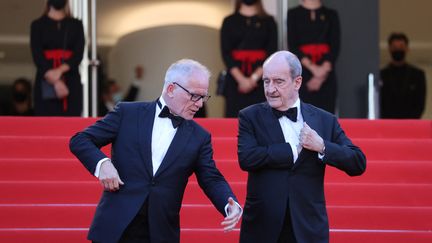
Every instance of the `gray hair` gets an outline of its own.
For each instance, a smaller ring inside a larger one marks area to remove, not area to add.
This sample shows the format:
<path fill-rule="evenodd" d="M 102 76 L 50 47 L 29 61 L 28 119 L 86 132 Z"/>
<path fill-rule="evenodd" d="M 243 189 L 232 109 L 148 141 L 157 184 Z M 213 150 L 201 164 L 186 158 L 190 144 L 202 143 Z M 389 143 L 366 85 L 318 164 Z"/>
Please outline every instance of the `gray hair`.
<path fill-rule="evenodd" d="M 286 61 L 288 65 L 290 70 L 291 78 L 294 79 L 297 77 L 302 75 L 302 68 L 301 63 L 297 56 L 294 54 L 288 51 L 279 51 L 277 52 L 276 52 L 266 59 L 263 65 L 267 64 L 271 58 L 272 59 L 274 56 L 279 55 L 277 56 L 282 55 L 282 56 Z"/>
<path fill-rule="evenodd" d="M 191 59 L 181 59 L 172 64 L 168 69 L 166 73 L 165 78 L 164 85 L 167 85 L 174 82 L 178 82 L 183 83 L 187 82 L 189 78 L 193 73 L 197 72 L 201 72 L 205 75 L 206 75 L 208 80 L 210 78 L 211 74 L 207 67 L 196 61 Z"/>

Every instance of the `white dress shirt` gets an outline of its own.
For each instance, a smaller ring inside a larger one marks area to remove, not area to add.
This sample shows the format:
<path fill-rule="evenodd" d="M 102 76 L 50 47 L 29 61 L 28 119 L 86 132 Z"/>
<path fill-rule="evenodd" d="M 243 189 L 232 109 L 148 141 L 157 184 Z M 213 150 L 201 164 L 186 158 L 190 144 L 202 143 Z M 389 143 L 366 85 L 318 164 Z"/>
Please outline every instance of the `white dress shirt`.
<path fill-rule="evenodd" d="M 291 108 L 297 107 L 297 121 L 295 122 L 291 121 L 290 119 L 285 116 L 282 116 L 282 117 L 278 119 L 284 136 L 285 142 L 290 144 L 292 150 L 294 163 L 295 163 L 298 157 L 297 145 L 298 147 L 300 142 L 299 138 L 300 132 L 303 127 L 303 118 L 300 107 L 300 99 L 297 99 L 297 100 Z"/>
<path fill-rule="evenodd" d="M 160 97 L 159 100 L 161 104 L 161 108 L 156 104 L 156 108 L 152 133 L 151 147 L 152 153 L 152 161 L 153 175 L 155 175 L 162 162 L 163 158 L 164 158 L 171 143 L 176 133 L 177 128 L 173 128 L 171 120 L 168 118 L 163 118 L 159 117 L 159 113 L 160 113 L 162 109 L 166 104 L 162 97 Z M 111 160 L 108 158 L 104 158 L 99 161 L 96 167 L 94 175 L 99 178 L 100 168 L 101 164 L 106 161 Z M 157 136 L 153 135 L 157 134 Z"/>
<path fill-rule="evenodd" d="M 152 159 L 153 175 L 155 175 L 162 162 L 163 158 L 164 158 L 171 143 L 177 131 L 177 128 L 174 128 L 171 121 L 168 117 L 163 118 L 159 117 L 159 114 L 163 108 L 166 104 L 162 97 L 160 97 L 159 100 L 162 106 L 160 107 L 156 104 L 156 110 L 154 119 L 154 123 L 152 133 L 151 147 L 152 155 Z"/>

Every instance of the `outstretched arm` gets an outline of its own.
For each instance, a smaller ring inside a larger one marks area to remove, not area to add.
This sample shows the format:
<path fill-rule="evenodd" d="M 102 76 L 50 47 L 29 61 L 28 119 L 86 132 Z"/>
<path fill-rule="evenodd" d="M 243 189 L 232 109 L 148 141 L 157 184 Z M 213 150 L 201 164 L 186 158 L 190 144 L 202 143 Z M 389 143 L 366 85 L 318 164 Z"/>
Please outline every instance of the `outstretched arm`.
<path fill-rule="evenodd" d="M 237 202 L 236 203 L 232 197 L 228 197 L 228 202 L 226 206 L 226 212 L 227 216 L 226 216 L 221 224 L 224 228 L 224 232 L 227 232 L 232 231 L 240 219 L 242 215 L 243 211 L 239 204 Z"/>
<path fill-rule="evenodd" d="M 225 217 L 222 223 L 225 231 L 229 231 L 233 229 L 241 216 L 242 210 L 229 185 L 223 176 L 217 168 L 213 159 L 212 160 L 213 153 L 210 135 L 206 135 L 199 152 L 199 157 L 196 165 L 195 172 L 199 185 L 221 214 L 223 214 Z"/>

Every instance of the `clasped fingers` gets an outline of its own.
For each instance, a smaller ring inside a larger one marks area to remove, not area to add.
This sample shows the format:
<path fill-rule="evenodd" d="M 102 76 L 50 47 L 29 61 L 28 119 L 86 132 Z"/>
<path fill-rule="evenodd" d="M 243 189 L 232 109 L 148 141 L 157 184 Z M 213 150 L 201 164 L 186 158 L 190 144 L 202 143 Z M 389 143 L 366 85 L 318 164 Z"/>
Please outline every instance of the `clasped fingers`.
<path fill-rule="evenodd" d="M 323 139 L 318 135 L 316 131 L 309 127 L 305 121 L 303 128 L 301 130 L 299 137 L 300 144 L 305 148 L 310 150 L 319 152 L 322 150 L 323 144 Z"/>

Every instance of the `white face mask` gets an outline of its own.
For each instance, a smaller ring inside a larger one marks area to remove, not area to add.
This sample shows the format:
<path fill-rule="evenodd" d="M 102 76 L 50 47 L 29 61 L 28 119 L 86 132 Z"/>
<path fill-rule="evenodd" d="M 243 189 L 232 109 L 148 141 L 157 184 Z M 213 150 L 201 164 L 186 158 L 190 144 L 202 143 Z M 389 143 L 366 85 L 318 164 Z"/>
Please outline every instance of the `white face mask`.
<path fill-rule="evenodd" d="M 114 104 L 116 104 L 121 101 L 123 97 L 121 92 L 117 92 L 113 94 L 113 100 Z"/>

